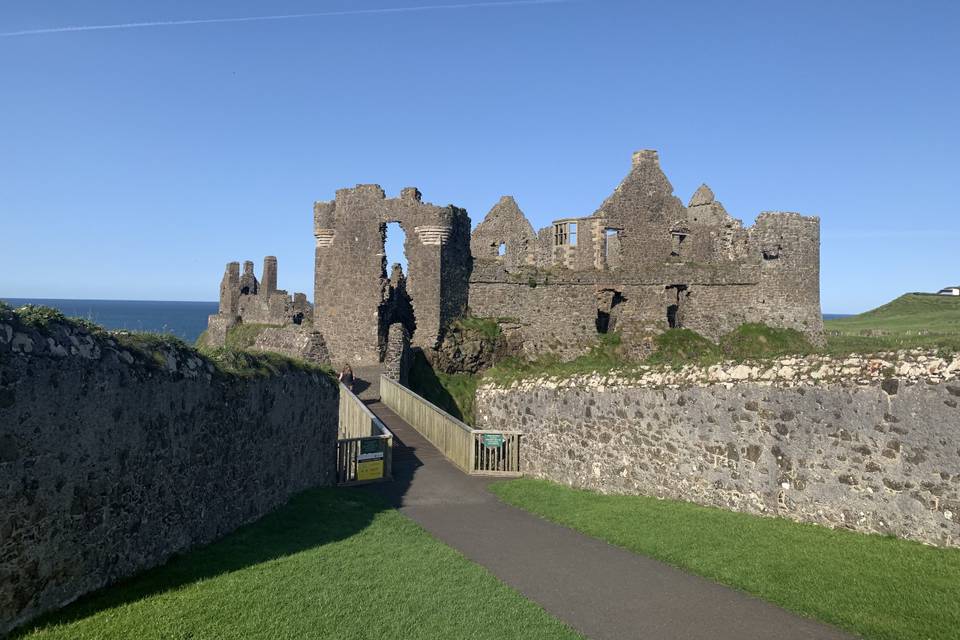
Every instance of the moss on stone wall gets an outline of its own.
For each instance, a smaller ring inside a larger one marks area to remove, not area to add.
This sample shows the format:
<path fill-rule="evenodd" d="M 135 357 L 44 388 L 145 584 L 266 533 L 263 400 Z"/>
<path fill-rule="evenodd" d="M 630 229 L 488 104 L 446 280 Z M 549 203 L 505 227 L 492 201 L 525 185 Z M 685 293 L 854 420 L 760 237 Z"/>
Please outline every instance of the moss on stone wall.
<path fill-rule="evenodd" d="M 131 364 L 138 364 L 149 369 L 177 369 L 179 363 L 194 361 L 197 367 L 206 367 L 210 373 L 248 378 L 281 374 L 286 371 L 304 371 L 321 373 L 332 376 L 333 372 L 327 367 L 322 367 L 297 359 L 273 353 L 247 353 L 239 345 L 208 349 L 191 346 L 173 334 L 160 334 L 147 332 L 111 331 L 84 319 L 66 317 L 56 308 L 34 305 L 27 305 L 14 309 L 5 304 L 0 310 L 0 322 L 8 323 L 14 334 L 22 333 L 29 338 L 31 334 L 59 341 L 67 335 L 84 336 L 90 348 L 96 347 L 128 354 Z M 239 325 L 247 329 L 234 335 L 233 345 L 252 344 L 257 334 L 271 325 Z M 0 357 L 7 357 L 1 351 Z"/>
<path fill-rule="evenodd" d="M 265 329 L 278 327 L 281 325 L 253 323 L 240 323 L 229 328 L 226 334 L 225 347 L 229 349 L 238 350 L 243 350 L 251 348 L 254 344 L 258 335 L 260 335 Z"/>

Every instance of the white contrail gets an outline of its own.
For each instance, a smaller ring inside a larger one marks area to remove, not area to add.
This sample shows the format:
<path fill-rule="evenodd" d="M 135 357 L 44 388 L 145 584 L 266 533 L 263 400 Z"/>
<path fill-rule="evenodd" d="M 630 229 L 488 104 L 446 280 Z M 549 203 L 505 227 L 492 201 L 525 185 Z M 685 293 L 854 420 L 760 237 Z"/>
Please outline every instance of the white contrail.
<path fill-rule="evenodd" d="M 267 21 L 372 14 L 400 13 L 460 9 L 568 3 L 575 0 L 502 0 L 490 2 L 473 2 L 443 5 L 428 5 L 386 8 L 363 9 L 276 15 L 158 21 L 97 25 L 82 25 L 37 29 L 0 33 L 0 37 L 14 37 L 61 33 L 157 27 L 222 23 Z"/>

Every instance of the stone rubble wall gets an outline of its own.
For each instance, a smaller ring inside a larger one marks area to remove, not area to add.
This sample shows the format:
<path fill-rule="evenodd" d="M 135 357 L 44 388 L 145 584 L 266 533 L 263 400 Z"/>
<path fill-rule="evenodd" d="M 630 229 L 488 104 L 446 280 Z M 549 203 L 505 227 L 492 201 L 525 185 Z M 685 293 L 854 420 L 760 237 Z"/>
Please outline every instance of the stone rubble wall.
<path fill-rule="evenodd" d="M 960 547 L 960 355 L 949 360 L 932 353 L 914 351 L 840 359 L 818 356 L 787 358 L 769 363 L 728 364 L 668 370 L 645 367 L 629 372 L 515 382 L 504 388 L 488 384 L 477 390 L 477 427 L 522 430 L 521 469 L 528 475 L 605 493 L 638 494 L 673 499 L 871 533 L 887 534 L 936 545 Z"/>
<path fill-rule="evenodd" d="M 383 364 L 383 374 L 387 377 L 406 385 L 411 364 L 410 338 L 407 329 L 400 323 L 395 323 L 390 325 L 389 329 L 385 356 Z"/>
<path fill-rule="evenodd" d="M 44 612 L 58 608 L 84 594 L 164 562 L 172 555 L 214 540 L 278 507 L 297 491 L 334 482 L 338 395 L 336 384 L 322 374 L 295 369 L 265 377 L 242 377 L 221 373 L 192 350 L 161 346 L 149 354 L 125 348 L 109 334 L 91 334 L 71 323 L 55 324 L 41 331 L 19 323 L 13 313 L 0 311 L 0 634 Z"/>
<path fill-rule="evenodd" d="M 310 363 L 318 365 L 329 364 L 330 358 L 323 336 L 309 325 L 290 325 L 282 327 L 266 327 L 255 338 L 251 351 L 273 352 L 300 359 Z"/>

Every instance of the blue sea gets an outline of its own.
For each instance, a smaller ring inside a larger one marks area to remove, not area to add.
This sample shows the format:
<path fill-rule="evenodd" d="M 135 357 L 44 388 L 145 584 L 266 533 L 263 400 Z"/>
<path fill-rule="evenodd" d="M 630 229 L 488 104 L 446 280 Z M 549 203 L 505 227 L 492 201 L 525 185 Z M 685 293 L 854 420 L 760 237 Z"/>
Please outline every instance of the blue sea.
<path fill-rule="evenodd" d="M 83 318 L 109 329 L 116 329 L 173 334 L 192 344 L 206 328 L 208 316 L 217 312 L 218 302 L 142 301 L 104 300 L 78 300 L 3 298 L 10 305 L 16 307 L 28 304 L 42 305 L 56 308 L 69 317 Z"/>
<path fill-rule="evenodd" d="M 192 344 L 206 327 L 208 316 L 217 312 L 219 303 L 213 302 L 90 300 L 31 299 L 18 298 L 3 298 L 14 307 L 26 304 L 37 304 L 56 308 L 69 317 L 77 317 L 89 320 L 106 328 L 173 334 Z M 824 320 L 845 317 L 851 314 L 824 314 Z"/>

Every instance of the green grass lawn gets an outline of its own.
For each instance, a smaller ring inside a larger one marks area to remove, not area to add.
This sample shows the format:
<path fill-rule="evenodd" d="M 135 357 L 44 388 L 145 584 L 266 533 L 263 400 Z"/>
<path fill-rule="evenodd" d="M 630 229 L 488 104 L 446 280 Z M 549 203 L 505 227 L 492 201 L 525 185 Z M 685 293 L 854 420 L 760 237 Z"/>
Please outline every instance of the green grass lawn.
<path fill-rule="evenodd" d="M 414 523 L 363 490 L 325 489 L 301 493 L 279 510 L 213 544 L 179 557 L 159 568 L 92 595 L 43 620 L 17 638 L 42 639 L 225 639 L 335 638 L 339 640 L 367 638 L 573 639 L 581 636 L 453 550 L 435 540 Z"/>
<path fill-rule="evenodd" d="M 684 503 L 637 496 L 606 496 L 529 478 L 493 484 L 491 490 L 506 502 L 615 545 L 658 559 L 691 572 L 745 591 L 799 613 L 846 629 L 869 639 L 900 640 L 957 639 L 960 635 L 960 550 L 937 548 L 889 537 L 859 534 L 775 518 L 766 518 Z"/>
<path fill-rule="evenodd" d="M 925 294 L 906 294 L 876 309 L 855 316 L 825 321 L 825 328 L 828 333 L 827 351 L 834 353 L 870 352 L 910 348 L 938 348 L 953 352 L 960 351 L 960 298 Z M 866 332 L 878 332 L 883 335 L 860 335 Z"/>

